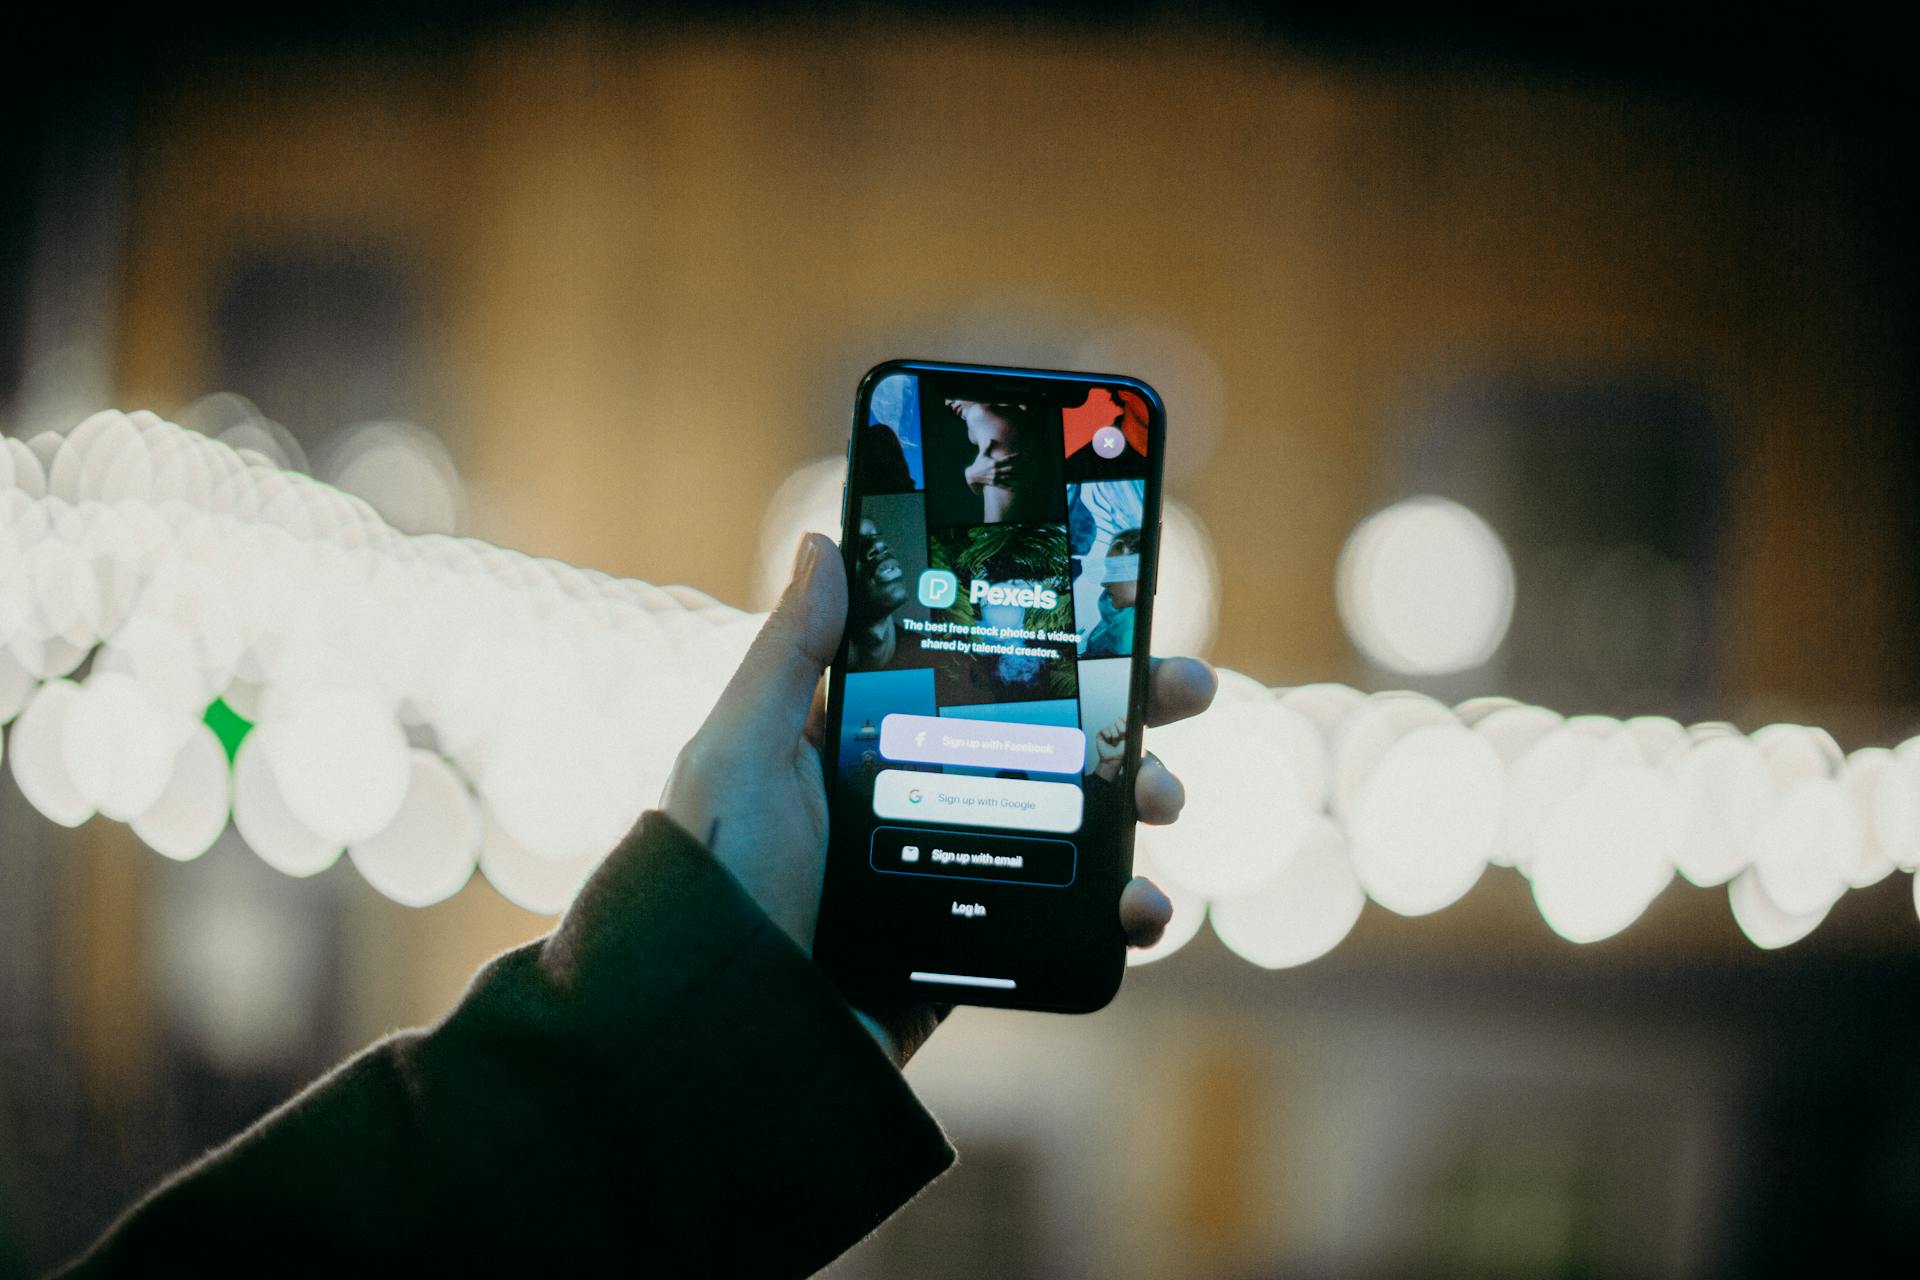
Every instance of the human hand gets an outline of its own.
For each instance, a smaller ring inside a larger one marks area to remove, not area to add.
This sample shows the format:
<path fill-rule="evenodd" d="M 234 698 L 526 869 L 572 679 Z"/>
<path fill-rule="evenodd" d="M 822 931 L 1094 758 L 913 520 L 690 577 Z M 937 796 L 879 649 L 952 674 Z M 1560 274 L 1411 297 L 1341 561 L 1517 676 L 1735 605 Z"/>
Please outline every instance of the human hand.
<path fill-rule="evenodd" d="M 1100 729 L 1095 736 L 1095 766 L 1093 772 L 1107 781 L 1114 781 L 1124 760 L 1126 741 L 1126 723 L 1124 718 Z"/>
<path fill-rule="evenodd" d="M 993 457 L 983 454 L 978 456 L 966 469 L 964 476 L 970 487 L 977 493 L 984 486 L 1014 488 L 1018 470 L 1017 455 Z"/>
<path fill-rule="evenodd" d="M 662 811 L 705 844 L 771 918 L 804 949 L 811 952 L 826 857 L 828 809 L 823 765 L 824 701 L 820 678 L 837 649 L 846 619 L 847 585 L 842 558 L 829 538 L 808 533 L 798 550 L 792 581 L 703 725 L 680 753 L 661 799 Z M 1149 688 L 1148 724 L 1161 724 L 1195 715 L 1210 705 L 1217 683 L 1211 668 L 1195 659 L 1153 659 Z M 862 1011 L 869 1027 L 902 1065 L 944 1016 L 948 1007 L 917 1003 Z M 1124 889 L 1116 906 L 1130 946 L 1145 947 L 1157 942 L 1173 913 L 1170 899 L 1144 877 L 1135 877 Z M 1147 756 L 1136 774 L 1136 812 L 1142 821 L 1162 824 L 1174 821 L 1185 800 L 1182 785 L 1157 759 Z"/>

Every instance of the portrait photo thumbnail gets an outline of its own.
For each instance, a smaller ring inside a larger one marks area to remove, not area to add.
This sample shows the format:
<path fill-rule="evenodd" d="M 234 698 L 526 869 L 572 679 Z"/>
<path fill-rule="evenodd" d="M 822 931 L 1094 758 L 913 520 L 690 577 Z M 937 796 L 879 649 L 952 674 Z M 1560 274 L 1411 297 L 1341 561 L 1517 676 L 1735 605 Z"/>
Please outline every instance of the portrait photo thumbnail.
<path fill-rule="evenodd" d="M 1068 526 L 1072 551 L 1073 600 L 1078 652 L 1085 658 L 1125 657 L 1131 654 L 1142 558 L 1145 480 L 1117 480 L 1068 485 Z"/>
<path fill-rule="evenodd" d="M 914 493 L 865 496 L 859 504 L 859 518 L 850 532 L 849 563 L 848 667 L 850 671 L 885 670 L 929 665 L 920 648 L 922 633 L 905 624 L 926 621 L 930 611 L 918 600 L 918 583 L 927 566 L 927 538 L 921 497 Z"/>
<path fill-rule="evenodd" d="M 983 401 L 943 393 L 939 383 L 925 378 L 921 416 L 926 470 L 927 519 L 930 527 L 1010 523 L 1058 523 L 1065 519 L 1059 411 L 1044 404 Z"/>

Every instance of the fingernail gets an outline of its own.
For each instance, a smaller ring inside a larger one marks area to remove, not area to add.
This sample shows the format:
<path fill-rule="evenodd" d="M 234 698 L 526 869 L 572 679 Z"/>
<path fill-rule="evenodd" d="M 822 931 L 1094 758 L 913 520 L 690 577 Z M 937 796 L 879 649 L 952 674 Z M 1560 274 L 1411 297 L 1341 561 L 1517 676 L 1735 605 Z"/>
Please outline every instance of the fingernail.
<path fill-rule="evenodd" d="M 1159 914 L 1162 909 L 1170 919 L 1174 911 L 1174 905 L 1171 898 L 1157 883 L 1145 877 L 1140 877 L 1152 892 L 1157 901 L 1154 905 L 1155 914 Z"/>
<path fill-rule="evenodd" d="M 791 576 L 792 581 L 799 581 L 809 574 L 818 555 L 818 541 L 810 534 L 803 533 L 796 548 Z"/>

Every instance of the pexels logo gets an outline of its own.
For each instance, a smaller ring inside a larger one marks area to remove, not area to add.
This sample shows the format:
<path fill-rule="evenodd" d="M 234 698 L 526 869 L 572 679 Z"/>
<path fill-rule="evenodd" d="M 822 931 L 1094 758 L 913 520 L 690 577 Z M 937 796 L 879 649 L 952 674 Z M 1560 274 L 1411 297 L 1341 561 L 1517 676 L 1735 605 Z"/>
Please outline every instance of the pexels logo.
<path fill-rule="evenodd" d="M 975 578 L 970 584 L 969 601 L 977 606 L 982 603 L 1048 610 L 1056 606 L 1059 596 L 1052 590 L 1031 585 L 1019 586 L 994 585 Z"/>
<path fill-rule="evenodd" d="M 917 593 L 920 604 L 930 608 L 945 608 L 953 604 L 957 594 L 957 577 L 952 572 L 942 569 L 927 569 L 920 575 Z"/>

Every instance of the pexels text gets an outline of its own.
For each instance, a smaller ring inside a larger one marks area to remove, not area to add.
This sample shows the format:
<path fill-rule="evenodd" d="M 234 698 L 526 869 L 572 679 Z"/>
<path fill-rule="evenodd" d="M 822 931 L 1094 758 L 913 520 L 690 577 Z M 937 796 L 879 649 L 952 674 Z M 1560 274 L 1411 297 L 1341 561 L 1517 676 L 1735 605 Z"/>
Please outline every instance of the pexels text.
<path fill-rule="evenodd" d="M 982 603 L 999 606 L 1013 606 L 1046 610 L 1054 609 L 1058 601 L 1058 594 L 1053 590 L 1028 584 L 1016 586 L 990 584 L 980 579 L 973 579 L 969 589 L 969 601 L 977 606 Z"/>

